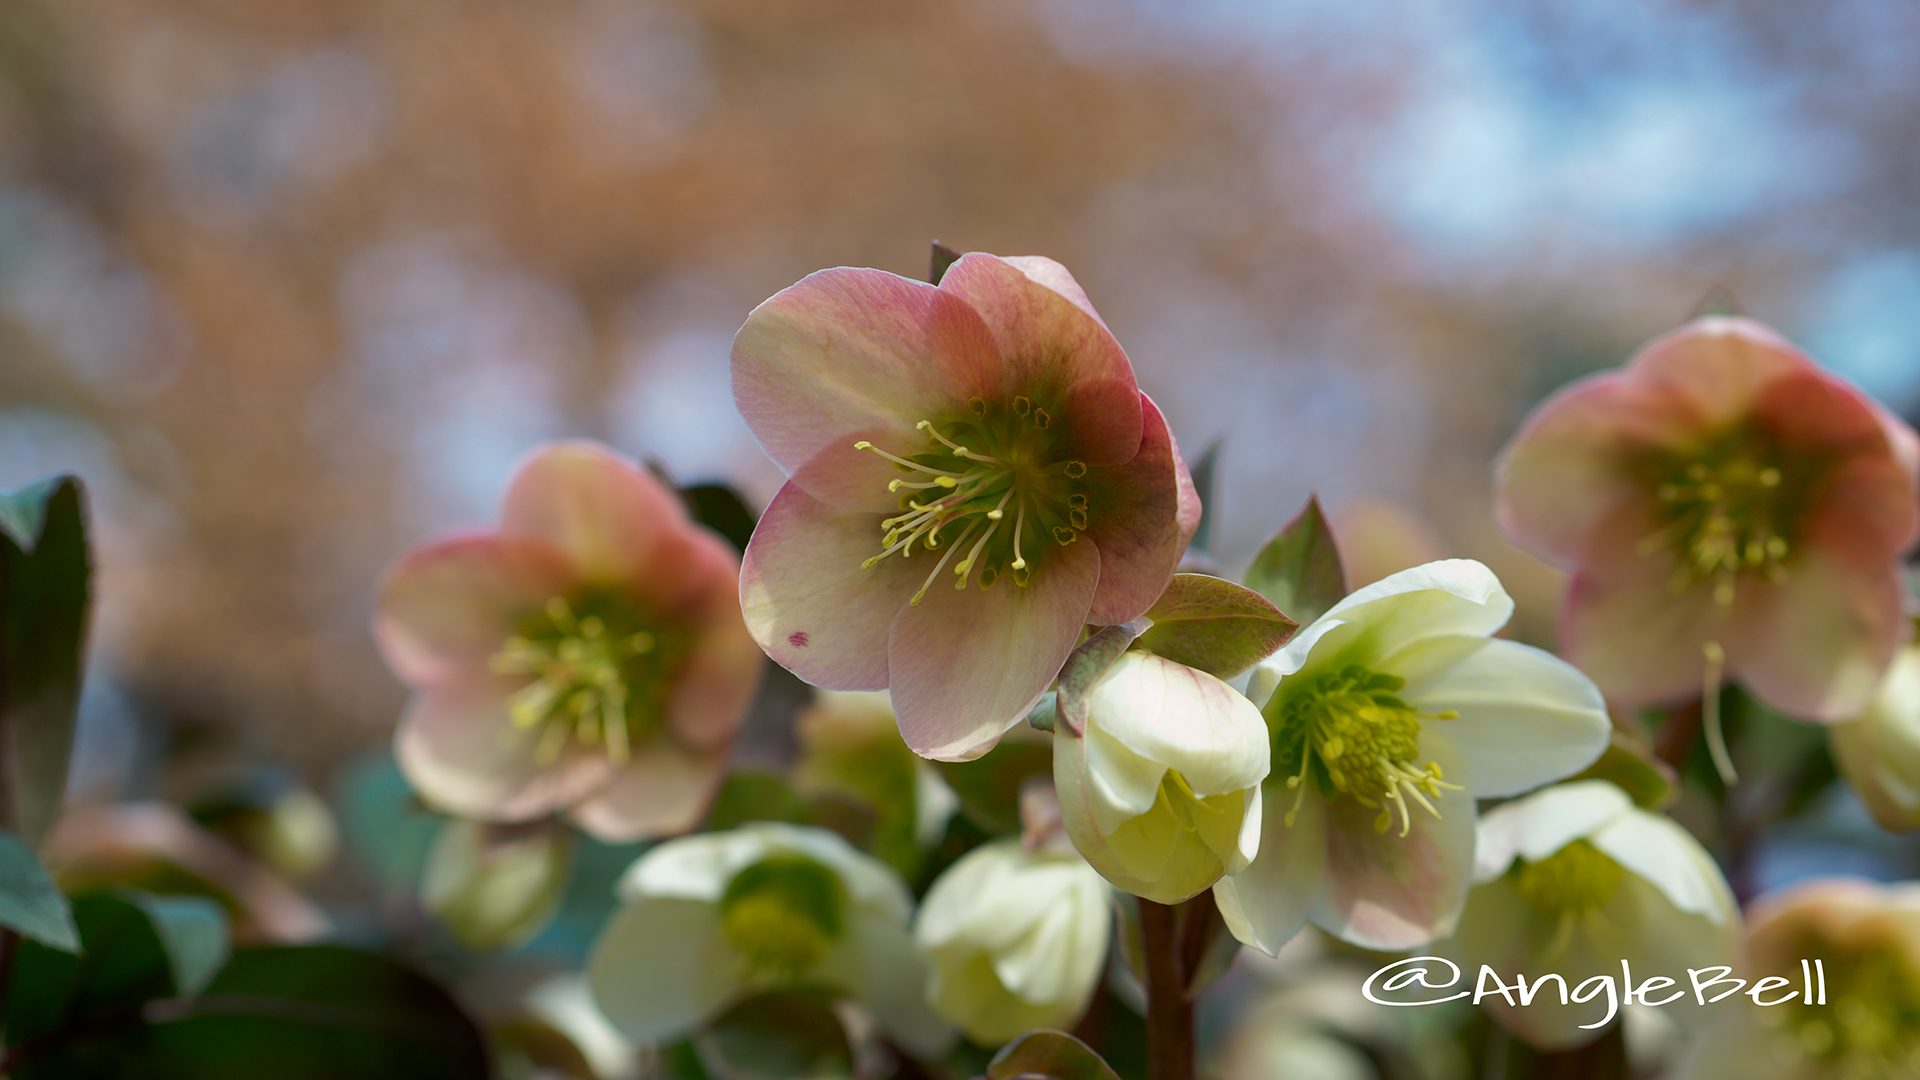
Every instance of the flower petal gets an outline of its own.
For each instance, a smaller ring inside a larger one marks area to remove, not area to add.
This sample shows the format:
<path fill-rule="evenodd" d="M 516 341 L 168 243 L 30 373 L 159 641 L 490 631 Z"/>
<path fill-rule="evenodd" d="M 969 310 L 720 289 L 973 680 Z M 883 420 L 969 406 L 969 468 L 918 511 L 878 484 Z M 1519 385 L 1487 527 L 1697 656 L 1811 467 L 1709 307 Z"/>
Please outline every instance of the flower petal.
<path fill-rule="evenodd" d="M 594 442 L 569 441 L 540 448 L 516 470 L 505 498 L 502 529 L 505 534 L 541 539 L 569 557 L 582 575 L 595 582 L 623 582 L 645 576 L 642 569 L 657 567 L 658 558 L 689 524 L 686 514 L 675 494 L 638 464 Z"/>
<path fill-rule="evenodd" d="M 1177 567 L 1191 532 L 1182 523 L 1181 470 L 1184 466 L 1177 455 L 1170 432 L 1160 411 L 1146 395 L 1138 394 L 1145 431 L 1136 455 L 1124 464 L 1089 469 L 1089 537 L 1100 550 L 1101 576 L 1088 621 L 1109 625 L 1124 622 L 1141 614 L 1162 594 Z"/>
<path fill-rule="evenodd" d="M 1671 587 L 1671 563 L 1651 558 L 1612 573 L 1582 572 L 1574 576 L 1560 617 L 1561 654 L 1591 678 L 1614 706 L 1631 707 L 1669 703 L 1701 694 L 1706 672 L 1705 642 L 1731 643 L 1726 610 L 1716 605 L 1710 589 L 1697 587 L 1676 593 Z"/>
<path fill-rule="evenodd" d="M 1812 361 L 1786 340 L 1757 321 L 1741 317 L 1710 316 L 1698 319 L 1648 344 L 1630 360 L 1625 370 L 1630 377 L 1650 387 L 1676 394 L 1694 413 L 1704 428 L 1718 427 L 1747 413 L 1777 379 L 1817 369 Z"/>
<path fill-rule="evenodd" d="M 862 562 L 880 550 L 878 520 L 870 513 L 838 511 L 791 482 L 781 488 L 759 521 L 745 554 L 740 581 L 740 599 L 749 632 L 771 659 L 807 682 L 831 689 L 879 689 L 888 686 L 887 642 L 893 620 L 931 566 L 931 561 L 890 557 L 863 571 Z"/>
<path fill-rule="evenodd" d="M 925 284 L 877 270 L 840 268 L 816 272 L 755 307 L 735 338 L 732 353 L 732 387 L 740 411 L 767 452 L 790 476 L 826 448 L 852 443 L 856 432 L 886 433 L 903 443 L 924 441 L 913 429 L 920 419 L 941 419 L 963 408 L 971 395 L 1000 397 L 1006 374 L 993 338 L 977 313 L 960 297 Z"/>
<path fill-rule="evenodd" d="M 519 821 L 545 816 L 585 797 L 607 781 L 612 767 L 601 753 L 567 752 L 551 765 L 541 765 L 535 752 L 539 732 L 520 729 L 507 718 L 504 701 L 512 686 L 497 679 L 486 682 L 436 688 L 415 696 L 396 731 L 395 752 L 400 768 L 421 798 L 433 806 L 459 815 L 490 821 Z"/>
<path fill-rule="evenodd" d="M 673 675 L 673 685 L 666 707 L 666 721 L 676 737 L 696 750 L 729 746 L 756 693 L 765 664 L 764 654 L 744 624 L 737 592 L 738 562 L 729 544 L 712 534 L 700 529 L 686 537 L 684 553 L 673 569 L 690 583 L 705 581 L 689 615 L 693 636 L 690 650 Z"/>
<path fill-rule="evenodd" d="M 1133 458 L 1141 440 L 1141 425 L 1129 402 L 1138 385 L 1129 359 L 1111 333 L 1091 311 L 1076 283 L 1068 293 L 1054 287 L 1066 273 L 1063 267 L 1022 260 L 1022 266 L 983 252 L 967 253 L 947 270 L 939 291 L 965 301 L 985 320 L 1010 371 L 1009 385 L 1041 402 L 1053 401 L 1077 454 L 1091 465 L 1120 463 Z M 1089 398 L 1075 399 L 1077 388 L 1109 384 Z"/>
<path fill-rule="evenodd" d="M 636 749 L 632 758 L 616 770 L 607 784 L 572 808 L 571 817 L 581 828 L 603 842 L 620 843 L 688 832 L 700 822 L 726 773 L 731 744 L 723 744 L 717 752 L 696 752 L 678 744 L 671 736 L 661 736 Z"/>
<path fill-rule="evenodd" d="M 1478 824 L 1476 848 L 1476 878 L 1485 882 L 1504 872 L 1516 857 L 1539 862 L 1574 840 L 1591 835 L 1607 823 L 1629 812 L 1633 805 L 1630 797 L 1615 785 L 1598 779 L 1557 785 L 1488 810 Z"/>
<path fill-rule="evenodd" d="M 516 631 L 519 621 L 573 586 L 573 573 L 563 556 L 542 542 L 489 535 L 449 539 L 415 550 L 394 565 L 378 589 L 374 631 L 385 659 L 399 676 L 415 686 L 429 686 L 457 678 L 485 676 L 489 660 Z"/>
<path fill-rule="evenodd" d="M 1858 715 L 1869 704 L 1905 634 L 1904 587 L 1900 566 L 1890 560 L 1868 570 L 1818 551 L 1811 551 L 1789 565 L 1785 582 L 1745 585 L 1736 600 L 1738 636 L 1726 643 L 1730 668 L 1751 692 L 1768 704 L 1794 717 L 1832 723 Z"/>
<path fill-rule="evenodd" d="M 1474 807 L 1471 793 L 1446 791 L 1431 800 L 1441 815 L 1437 820 L 1414 807 L 1409 835 L 1400 837 L 1397 822 L 1380 832 L 1373 825 L 1380 811 L 1367 808 L 1348 796 L 1327 805 L 1326 886 L 1316 898 L 1311 917 L 1315 924 L 1344 941 L 1363 948 L 1394 950 L 1414 947 L 1451 934 L 1460 914 L 1472 874 L 1474 838 Z M 1421 755 L 1438 763 L 1447 776 L 1460 770 L 1458 757 L 1445 743 L 1429 734 L 1422 737 Z"/>
<path fill-rule="evenodd" d="M 1091 543 L 1072 543 L 1053 549 L 1023 589 L 1004 579 L 993 588 L 956 590 L 945 580 L 936 580 L 920 605 L 903 608 L 894 622 L 887 648 L 888 677 L 896 715 L 907 744 L 922 756 L 942 760 L 966 760 L 984 753 L 1002 733 L 1020 721 L 1052 682 L 1083 628 L 1100 573 L 1101 554 Z"/>
<path fill-rule="evenodd" d="M 1703 917 L 1719 926 L 1733 926 L 1738 920 L 1739 906 L 1718 866 L 1686 829 L 1664 816 L 1633 809 L 1610 820 L 1588 838 L 1603 853 L 1657 889 L 1678 910 Z"/>
<path fill-rule="evenodd" d="M 1372 664 L 1428 637 L 1462 635 L 1488 636 L 1505 624 L 1513 611 L 1513 602 L 1490 569 L 1473 560 L 1453 559 L 1429 563 L 1396 573 L 1351 593 L 1298 634 L 1266 663 L 1274 672 L 1285 676 L 1304 669 L 1318 642 L 1337 628 L 1341 632 L 1328 638 L 1343 650 L 1350 647 L 1363 648 L 1367 655 L 1362 662 Z"/>
<path fill-rule="evenodd" d="M 1496 467 L 1497 513 L 1503 529 L 1517 544 L 1565 567 L 1588 561 L 1603 544 L 1597 536 L 1601 526 L 1619 514 L 1645 510 L 1654 493 L 1635 472 L 1634 462 L 1651 449 L 1684 440 L 1695 421 L 1675 393 L 1618 372 L 1608 372 L 1577 381 L 1559 391 L 1536 408 L 1500 455 Z"/>
<path fill-rule="evenodd" d="M 850 941 L 838 956 L 829 958 L 825 976 L 852 988 L 857 999 L 900 1044 L 923 1058 L 938 1058 L 955 1042 L 952 1028 L 934 1013 L 927 999 L 928 967 L 904 922 L 864 917 L 852 923 Z"/>
<path fill-rule="evenodd" d="M 1478 797 L 1506 797 L 1570 775 L 1594 762 L 1608 745 L 1611 727 L 1604 699 L 1591 681 L 1577 669 L 1543 650 L 1511 641 L 1467 636 L 1425 639 L 1382 663 L 1383 668 L 1409 680 L 1401 697 L 1424 713 L 1456 712 L 1455 719 L 1434 720 L 1463 759 L 1462 779 Z"/>
<path fill-rule="evenodd" d="M 1217 677 L 1151 654 L 1128 651 L 1087 692 L 1088 721 L 1142 759 L 1178 769 L 1195 794 L 1203 798 L 1253 787 L 1267 778 L 1270 754 L 1268 727 L 1258 710 L 1249 700 Z"/>
<path fill-rule="evenodd" d="M 1258 852 L 1245 869 L 1223 878 L 1212 887 L 1215 902 L 1229 931 L 1242 943 L 1273 956 L 1305 926 L 1317 895 L 1323 889 L 1327 846 L 1324 802 L 1311 792 L 1301 801 L 1297 819 L 1289 826 L 1285 820 L 1295 793 L 1275 784 L 1263 792 L 1263 818 Z"/>
<path fill-rule="evenodd" d="M 726 945 L 721 933 L 717 908 L 704 902 L 673 899 L 646 899 L 629 904 L 616 914 L 593 949 L 587 968 L 587 980 L 596 1001 L 608 1019 L 627 1036 L 642 1044 L 665 1045 L 692 1031 L 744 990 L 735 977 L 742 967 L 739 957 Z"/>

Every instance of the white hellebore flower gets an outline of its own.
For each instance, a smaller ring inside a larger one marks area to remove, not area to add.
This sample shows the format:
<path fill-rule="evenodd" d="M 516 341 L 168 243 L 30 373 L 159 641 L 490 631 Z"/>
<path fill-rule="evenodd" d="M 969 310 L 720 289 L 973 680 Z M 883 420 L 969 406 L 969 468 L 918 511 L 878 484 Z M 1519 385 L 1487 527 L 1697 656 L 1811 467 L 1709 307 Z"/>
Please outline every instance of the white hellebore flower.
<path fill-rule="evenodd" d="M 1509 620 L 1514 604 L 1489 569 L 1471 560 L 1444 560 L 1399 572 L 1348 595 L 1253 672 L 1248 695 L 1261 702 L 1274 746 L 1259 853 L 1250 866 L 1217 884 L 1214 895 L 1227 926 L 1239 940 L 1272 955 L 1308 921 L 1351 944 L 1388 951 L 1414 947 L 1451 933 L 1469 887 L 1476 797 L 1512 795 L 1572 774 L 1594 761 L 1608 743 L 1610 726 L 1601 694 L 1581 672 L 1544 651 L 1491 636 Z"/>
<path fill-rule="evenodd" d="M 951 1042 L 951 1032 L 922 1002 L 927 971 L 910 937 L 911 897 L 899 879 L 882 864 L 824 830 L 762 821 L 730 831 L 679 838 L 652 848 L 630 867 L 617 888 L 625 902 L 596 945 L 588 966 L 588 982 L 608 1018 L 630 1038 L 657 1045 L 682 1037 L 744 997 L 763 991 L 800 986 L 821 986 L 861 1002 L 900 1044 L 918 1053 L 938 1054 Z"/>
<path fill-rule="evenodd" d="M 914 934 L 933 971 L 927 992 L 932 1008 L 977 1042 L 995 1047 L 1035 1028 L 1070 1028 L 1083 1013 L 1103 969 L 1112 926 L 1110 891 L 1098 874 L 1062 842 L 1030 851 L 1015 837 L 980 846 L 954 863 L 933 883 L 921 907 Z"/>
<path fill-rule="evenodd" d="M 1639 809 L 1623 791 L 1604 780 L 1559 785 L 1490 810 L 1479 826 L 1474 887 L 1454 938 L 1444 948 L 1468 971 L 1493 968 L 1507 985 L 1557 974 L 1569 990 L 1594 977 L 1620 981 L 1625 961 L 1637 985 L 1660 976 L 1675 982 L 1650 995 L 1654 1001 L 1689 987 L 1687 970 L 1732 964 L 1738 948 L 1739 908 L 1717 864 L 1689 833 L 1666 816 Z M 1591 1041 L 1605 1029 L 1609 1006 L 1605 995 L 1583 1003 L 1563 1004 L 1559 986 L 1549 983 L 1528 1004 L 1514 1008 L 1495 995 L 1484 1001 L 1494 1019 L 1527 1043 L 1545 1050 L 1565 1049 Z M 1691 995 L 1680 995 L 1663 1012 L 1687 1023 Z"/>
<path fill-rule="evenodd" d="M 1920 645 L 1908 645 L 1897 654 L 1868 710 L 1858 718 L 1830 728 L 1829 742 L 1842 773 L 1882 827 L 1895 831 L 1920 830 Z"/>
<path fill-rule="evenodd" d="M 1065 829 L 1084 859 L 1118 888 L 1158 903 L 1174 904 L 1205 890 L 1223 875 L 1245 868 L 1260 846 L 1261 784 L 1269 768 L 1269 742 L 1259 711 L 1242 695 L 1216 677 L 1148 653 L 1129 651 L 1087 689 L 1085 731 L 1077 738 L 1063 727 L 1054 736 L 1054 777 Z"/>

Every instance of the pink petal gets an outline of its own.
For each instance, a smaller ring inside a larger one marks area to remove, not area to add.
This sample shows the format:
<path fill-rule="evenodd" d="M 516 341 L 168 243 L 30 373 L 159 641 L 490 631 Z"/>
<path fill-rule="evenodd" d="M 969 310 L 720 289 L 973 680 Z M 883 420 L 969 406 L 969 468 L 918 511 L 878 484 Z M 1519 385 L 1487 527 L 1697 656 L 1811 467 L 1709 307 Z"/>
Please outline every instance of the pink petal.
<path fill-rule="evenodd" d="M 1474 837 L 1474 805 L 1470 793 L 1446 792 L 1433 802 L 1442 815 L 1437 820 L 1415 806 L 1409 835 L 1401 837 L 1397 818 L 1385 833 L 1374 830 L 1378 810 L 1366 808 L 1349 797 L 1338 798 L 1326 807 L 1326 886 L 1315 905 L 1314 922 L 1346 942 L 1368 949 L 1395 950 L 1418 947 L 1451 933 L 1463 907 L 1471 878 Z M 1422 740 L 1422 754 L 1438 761 L 1448 776 L 1461 772 L 1452 750 L 1430 736 Z"/>
<path fill-rule="evenodd" d="M 1790 343 L 1760 323 L 1747 318 L 1714 316 L 1698 319 L 1648 344 L 1627 363 L 1627 376 L 1651 389 L 1672 392 L 1691 409 L 1707 430 L 1742 418 L 1777 379 L 1818 370 L 1812 361 Z"/>
<path fill-rule="evenodd" d="M 691 650 L 674 676 L 674 685 L 667 707 L 667 719 L 676 736 L 691 747 L 707 749 L 729 746 L 756 692 L 766 659 L 743 621 L 737 590 L 738 565 L 730 547 L 717 537 L 703 531 L 691 537 L 680 569 L 691 578 L 705 578 L 710 584 L 691 615 L 694 637 Z"/>
<path fill-rule="evenodd" d="M 1010 374 L 1008 384 L 1052 409 L 1063 422 L 1076 454 L 1091 464 L 1115 464 L 1131 459 L 1140 445 L 1141 429 L 1132 402 L 1137 383 L 1130 361 L 1106 327 L 1092 312 L 1077 284 L 1065 293 L 1053 285 L 1071 283 L 1063 268 L 1035 265 L 1040 278 L 997 256 L 976 252 L 965 255 L 948 269 L 938 289 L 963 300 L 979 313 L 991 332 Z"/>
<path fill-rule="evenodd" d="M 964 409 L 970 396 L 1002 397 L 1005 371 L 991 336 L 977 314 L 958 297 L 928 285 L 876 270 L 841 268 L 817 272 L 762 303 L 749 316 L 733 343 L 732 374 L 735 402 L 769 455 L 790 475 L 828 447 L 850 446 L 864 432 L 877 443 L 920 444 L 925 440 L 912 427 L 918 420 L 948 418 Z"/>
<path fill-rule="evenodd" d="M 1102 555 L 1091 543 L 1072 543 L 1049 552 L 1047 560 L 1036 567 L 1028 588 L 1018 588 L 1006 575 L 992 588 L 955 590 L 951 573 L 940 573 L 920 605 L 904 608 L 895 620 L 886 651 L 892 701 L 905 740 L 916 753 L 940 760 L 965 760 L 983 754 L 1003 732 L 1020 721 L 1053 680 L 1080 635 L 1100 573 Z M 923 573 L 933 568 L 916 562 Z"/>
<path fill-rule="evenodd" d="M 537 732 L 518 729 L 507 719 L 503 701 L 514 685 L 498 679 L 438 688 L 415 696 L 396 733 L 395 754 L 401 769 L 416 792 L 430 805 L 458 815 L 491 821 L 522 821 L 551 814 L 580 799 L 607 781 L 612 766 L 601 753 L 565 753 L 550 767 L 539 764 L 536 753 Z"/>
<path fill-rule="evenodd" d="M 1042 256 L 1000 256 L 1002 261 L 1018 269 L 1032 280 L 1048 287 L 1059 293 L 1103 326 L 1104 322 L 1092 305 L 1085 292 L 1064 265 L 1055 260 Z"/>
<path fill-rule="evenodd" d="M 1904 635 L 1903 585 L 1899 564 L 1887 559 L 1876 568 L 1860 568 L 1816 550 L 1788 564 L 1788 578 L 1780 584 L 1743 584 L 1736 600 L 1740 637 L 1727 643 L 1729 663 L 1742 683 L 1764 702 L 1794 717 L 1823 722 L 1844 721 L 1860 714 L 1870 702 Z"/>
<path fill-rule="evenodd" d="M 1596 536 L 1603 524 L 1651 504 L 1652 488 L 1635 474 L 1636 459 L 1650 451 L 1687 439 L 1696 421 L 1674 393 L 1614 371 L 1574 382 L 1539 405 L 1502 453 L 1496 466 L 1497 512 L 1504 530 L 1517 544 L 1564 566 L 1577 565 L 1602 553 L 1607 543 Z"/>
<path fill-rule="evenodd" d="M 540 541 L 488 535 L 449 539 L 417 549 L 396 563 L 378 589 L 374 632 L 387 662 L 401 678 L 419 687 L 485 671 L 489 660 L 516 630 L 519 621 L 574 585 L 571 567 L 562 555 Z"/>
<path fill-rule="evenodd" d="M 1728 610 L 1715 605 L 1710 584 L 1675 592 L 1671 587 L 1673 564 L 1669 556 L 1660 553 L 1610 573 L 1584 571 L 1574 576 L 1561 617 L 1560 634 L 1563 656 L 1590 677 L 1615 707 L 1633 707 L 1672 703 L 1701 694 L 1706 670 L 1705 642 L 1729 642 Z"/>
<path fill-rule="evenodd" d="M 1180 481 L 1183 468 L 1164 418 L 1150 399 L 1140 394 L 1145 434 L 1135 458 L 1120 466 L 1097 466 L 1089 470 L 1089 537 L 1100 550 L 1100 579 L 1087 620 L 1099 624 L 1123 623 L 1145 611 L 1164 590 L 1183 555 L 1190 530 L 1183 529 Z"/>
<path fill-rule="evenodd" d="M 552 444 L 534 453 L 516 472 L 505 498 L 503 532 L 541 539 L 568 555 L 587 579 L 598 582 L 625 582 L 655 563 L 663 547 L 670 545 L 689 524 L 678 497 L 639 465 L 594 442 L 574 441 Z"/>
<path fill-rule="evenodd" d="M 659 738 L 636 750 L 634 758 L 617 770 L 606 785 L 573 807 L 571 816 L 580 827 L 605 843 L 621 843 L 688 832 L 699 823 L 726 773 L 729 757 L 726 747 L 717 752 L 698 752 L 682 746 L 670 738 Z"/>
<path fill-rule="evenodd" d="M 880 518 L 871 513 L 841 511 L 815 498 L 792 481 L 780 489 L 758 524 L 746 552 L 740 577 L 740 600 L 748 630 L 768 656 L 806 682 L 831 689 L 882 689 L 888 684 L 888 640 L 892 621 L 933 564 L 933 560 L 892 556 L 863 571 L 861 562 L 880 551 Z"/>
<path fill-rule="evenodd" d="M 1912 546 L 1920 524 L 1920 509 L 1912 476 L 1891 456 L 1861 456 L 1839 466 L 1817 487 L 1805 519 L 1808 531 L 1800 544 L 1869 569 L 1895 560 Z"/>

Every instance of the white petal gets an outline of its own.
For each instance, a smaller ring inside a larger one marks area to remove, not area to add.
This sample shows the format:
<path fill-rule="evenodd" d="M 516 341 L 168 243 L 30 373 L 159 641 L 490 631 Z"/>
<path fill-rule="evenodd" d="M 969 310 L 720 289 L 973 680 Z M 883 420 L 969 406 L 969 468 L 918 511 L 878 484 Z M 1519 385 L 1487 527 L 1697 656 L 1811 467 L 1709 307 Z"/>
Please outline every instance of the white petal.
<path fill-rule="evenodd" d="M 1705 917 L 1718 925 L 1731 925 L 1738 917 L 1738 906 L 1719 867 L 1686 830 L 1667 817 L 1634 809 L 1608 822 L 1589 837 L 1595 847 L 1661 891 L 1680 910 Z"/>
<path fill-rule="evenodd" d="M 1036 887 L 1022 870 L 1034 857 L 1025 852 L 1019 838 L 1009 838 L 980 846 L 954 862 L 931 884 L 915 918 L 915 937 L 923 949 L 936 950 L 951 946 L 990 952 L 1004 947 L 1024 936 L 1055 896 Z"/>
<path fill-rule="evenodd" d="M 650 899 L 632 902 L 616 914 L 595 946 L 587 967 L 587 980 L 601 1009 L 615 1026 L 637 1042 L 657 1044 L 673 1041 L 718 1012 L 743 989 L 736 980 L 741 961 L 721 937 L 717 911 L 712 905 L 690 900 Z"/>
<path fill-rule="evenodd" d="M 953 1042 L 953 1030 L 935 1014 L 925 998 L 930 972 L 904 923 L 867 913 L 849 921 L 851 933 L 844 947 L 828 960 L 822 976 L 847 986 L 887 1032 L 903 1046 L 923 1058 L 941 1057 Z"/>
<path fill-rule="evenodd" d="M 1261 782 L 1267 774 L 1270 749 L 1266 725 L 1257 707 L 1226 683 L 1211 675 L 1148 653 L 1126 652 L 1087 692 L 1088 726 L 1099 728 L 1144 760 L 1178 770 L 1197 794 L 1204 797 L 1245 789 Z"/>
<path fill-rule="evenodd" d="M 1575 668 L 1547 652 L 1517 642 L 1473 637 L 1428 638 L 1383 661 L 1380 667 L 1409 680 L 1402 698 L 1423 712 L 1458 712 L 1457 718 L 1434 722 L 1461 755 L 1465 780 L 1479 797 L 1506 797 L 1573 774 L 1595 761 L 1608 745 L 1611 727 L 1604 700 L 1595 685 Z"/>
<path fill-rule="evenodd" d="M 1504 872 L 1516 856 L 1539 862 L 1573 840 L 1588 836 L 1632 809 L 1631 798 L 1607 781 L 1591 780 L 1559 785 L 1497 807 L 1483 816 L 1478 829 L 1475 880 L 1486 881 Z"/>
<path fill-rule="evenodd" d="M 1262 832 L 1258 853 L 1244 870 L 1223 879 L 1214 885 L 1214 900 L 1229 930 L 1240 942 L 1273 956 L 1304 927 L 1315 898 L 1323 886 L 1326 845 L 1323 805 L 1316 792 L 1308 792 L 1291 827 L 1284 822 L 1295 794 L 1279 784 L 1264 793 Z"/>
<path fill-rule="evenodd" d="M 733 877 L 745 868 L 774 854 L 807 856 L 839 874 L 853 901 L 904 924 L 911 909 L 911 898 L 892 871 L 827 830 L 772 822 L 755 822 L 727 832 L 691 836 L 665 842 L 647 852 L 628 869 L 617 888 L 623 897 L 657 896 L 717 901 Z"/>
<path fill-rule="evenodd" d="M 1365 625 L 1367 638 L 1380 655 L 1390 654 L 1421 638 L 1443 635 L 1488 636 L 1505 625 L 1513 612 L 1513 602 L 1491 570 L 1474 560 L 1452 559 L 1433 562 L 1399 572 L 1355 591 L 1321 617 Z"/>

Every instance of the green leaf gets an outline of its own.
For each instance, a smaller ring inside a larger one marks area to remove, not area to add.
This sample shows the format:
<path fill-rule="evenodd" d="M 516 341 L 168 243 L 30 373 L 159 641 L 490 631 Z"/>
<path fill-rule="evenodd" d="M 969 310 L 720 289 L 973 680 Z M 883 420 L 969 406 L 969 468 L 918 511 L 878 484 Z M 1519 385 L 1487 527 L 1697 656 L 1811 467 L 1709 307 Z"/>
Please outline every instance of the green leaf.
<path fill-rule="evenodd" d="M 1612 735 L 1610 743 L 1599 759 L 1568 781 L 1598 779 L 1607 781 L 1629 794 L 1637 805 L 1644 809 L 1655 811 L 1663 810 L 1674 802 L 1679 792 L 1678 778 L 1674 770 L 1631 737 L 1617 730 Z"/>
<path fill-rule="evenodd" d="M 940 283 L 948 269 L 961 258 L 963 254 L 937 240 L 933 240 L 931 246 L 928 281 L 936 286 Z"/>
<path fill-rule="evenodd" d="M 78 480 L 61 476 L 0 497 L 0 827 L 12 829 L 30 845 L 36 845 L 56 813 L 71 750 L 74 712 L 78 703 L 89 602 L 90 565 L 83 494 Z"/>
<path fill-rule="evenodd" d="M 958 798 L 965 818 L 991 835 L 1017 834 L 1022 830 L 1019 815 L 1020 791 L 1027 780 L 1036 777 L 1051 778 L 1053 746 L 1049 737 L 1026 728 L 1015 728 L 1000 740 L 991 751 L 976 760 L 960 762 L 934 762 L 935 766 Z"/>
<path fill-rule="evenodd" d="M 77 952 L 80 943 L 68 903 L 29 848 L 13 835 L 0 832 L 0 926 L 16 931 L 24 937 L 67 952 Z"/>
<path fill-rule="evenodd" d="M 132 1021 L 149 1001 L 197 994 L 226 956 L 226 923 L 216 904 L 199 898 L 160 898 L 134 893 L 96 893 L 75 898 L 72 910 L 82 949 L 78 955 L 24 940 L 16 957 L 4 1021 L 10 1045 L 72 1040 L 76 1031 L 104 1030 Z M 76 1068 L 71 1071 L 22 1072 L 22 1076 L 101 1075 Z"/>
<path fill-rule="evenodd" d="M 743 552 L 753 531 L 757 518 L 738 492 L 723 483 L 694 484 L 680 490 L 680 495 L 694 520 L 720 534 L 738 550 Z"/>
<path fill-rule="evenodd" d="M 1145 615 L 1152 625 L 1134 644 L 1167 659 L 1228 679 L 1277 651 L 1298 629 L 1298 624 L 1259 593 L 1226 580 L 1208 575 L 1177 573 L 1161 596 Z"/>
<path fill-rule="evenodd" d="M 1309 624 L 1346 595 L 1347 586 L 1337 546 L 1316 497 L 1310 497 L 1302 510 L 1259 551 L 1247 573 L 1245 583 L 1301 625 Z"/>
<path fill-rule="evenodd" d="M 777 773 L 761 771 L 740 771 L 728 775 L 713 799 L 705 825 L 708 831 L 728 830 L 749 822 L 768 821 L 809 824 L 811 817 L 807 801 L 796 793 L 785 778 Z"/>
<path fill-rule="evenodd" d="M 1072 1035 L 1056 1030 L 1038 1030 L 1019 1037 L 998 1052 L 988 1066 L 986 1080 L 1119 1080 L 1118 1076 L 1096 1052 Z"/>
<path fill-rule="evenodd" d="M 156 1021 L 140 1037 L 140 1076 L 152 1080 L 250 1080 L 270 1076 L 280 1080 L 331 1080 L 341 1077 L 405 1076 L 412 1080 L 465 1080 L 490 1076 L 491 1069 L 482 1032 L 442 987 L 401 964 L 377 955 L 337 946 L 285 946 L 244 950 L 235 954 L 199 998 L 151 1010 Z"/>

